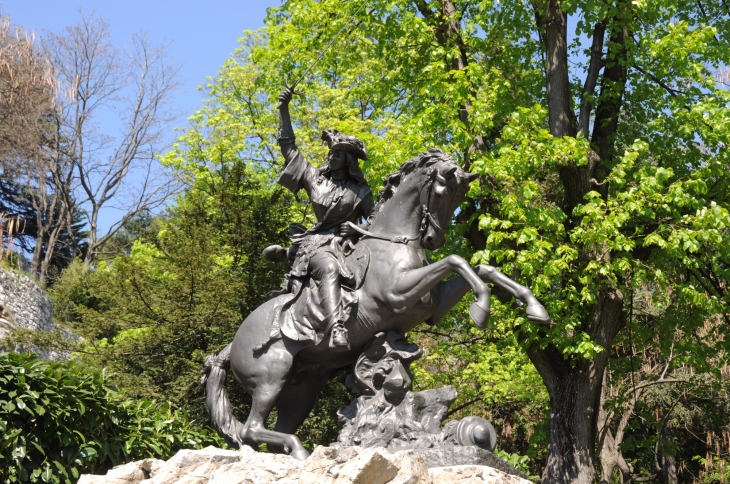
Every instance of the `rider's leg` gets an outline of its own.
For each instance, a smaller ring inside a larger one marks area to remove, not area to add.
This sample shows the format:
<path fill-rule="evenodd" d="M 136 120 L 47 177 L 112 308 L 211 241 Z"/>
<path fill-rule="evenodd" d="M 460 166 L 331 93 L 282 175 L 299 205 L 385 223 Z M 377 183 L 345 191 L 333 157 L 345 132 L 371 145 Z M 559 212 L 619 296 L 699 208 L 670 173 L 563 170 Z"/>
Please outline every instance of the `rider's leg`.
<path fill-rule="evenodd" d="M 334 255 L 328 252 L 317 252 L 310 260 L 310 274 L 317 282 L 319 286 L 319 293 L 322 304 L 322 309 L 325 316 L 325 327 L 332 330 L 332 337 L 331 342 L 334 346 L 343 347 L 349 346 L 346 329 L 344 328 L 341 304 L 341 297 L 339 265 Z"/>

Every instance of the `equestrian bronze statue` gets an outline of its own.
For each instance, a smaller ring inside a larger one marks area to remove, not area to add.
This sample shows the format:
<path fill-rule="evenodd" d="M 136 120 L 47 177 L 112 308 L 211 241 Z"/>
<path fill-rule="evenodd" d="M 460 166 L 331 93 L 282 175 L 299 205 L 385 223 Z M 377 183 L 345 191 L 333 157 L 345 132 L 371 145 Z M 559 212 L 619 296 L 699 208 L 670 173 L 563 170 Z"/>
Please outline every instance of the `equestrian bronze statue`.
<path fill-rule="evenodd" d="M 464 200 L 470 184 L 478 175 L 464 172 L 450 156 L 435 148 L 413 157 L 387 178 L 375 204 L 357 163 L 368 156 L 362 141 L 336 132 L 325 132 L 323 137 L 331 149 L 323 169 L 313 168 L 297 151 L 288 111 L 291 89 L 281 93 L 279 141 L 286 163 L 279 182 L 293 191 L 304 190 L 308 193 L 318 222 L 310 228 L 296 227 L 292 231 L 292 248 L 274 246 L 267 248 L 265 256 L 293 264 L 281 291 L 253 311 L 242 323 L 232 343 L 217 354 L 206 358 L 203 379 L 212 425 L 233 446 L 267 444 L 269 448 L 303 459 L 310 455 L 294 434 L 309 414 L 325 382 L 339 370 L 351 366 L 377 334 L 392 331 L 404 333 L 422 322 L 437 322 L 471 289 L 475 298 L 468 313 L 478 327 L 485 327 L 490 313 L 490 290 L 486 283 L 496 284 L 524 305 L 527 318 L 544 324 L 550 317 L 528 288 L 521 286 L 488 264 L 472 268 L 464 258 L 453 254 L 431 263 L 425 251 L 442 247 L 454 212 Z M 228 370 L 252 397 L 252 407 L 245 424 L 233 417 L 224 383 Z M 266 419 L 275 406 L 278 418 L 273 430 L 265 427 Z M 447 281 L 442 280 L 454 272 L 459 275 Z"/>

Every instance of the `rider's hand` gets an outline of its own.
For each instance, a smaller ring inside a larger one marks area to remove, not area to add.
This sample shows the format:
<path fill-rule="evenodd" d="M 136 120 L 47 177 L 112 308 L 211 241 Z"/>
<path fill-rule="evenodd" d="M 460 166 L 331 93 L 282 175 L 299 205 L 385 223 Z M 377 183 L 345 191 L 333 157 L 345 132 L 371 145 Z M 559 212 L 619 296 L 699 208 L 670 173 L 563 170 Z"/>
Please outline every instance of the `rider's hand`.
<path fill-rule="evenodd" d="M 342 236 L 350 236 L 357 235 L 358 233 L 348 222 L 341 224 L 340 231 Z"/>
<path fill-rule="evenodd" d="M 288 105 L 291 100 L 293 95 L 293 91 L 289 88 L 282 90 L 280 94 L 278 99 L 279 101 L 279 107 L 288 106 Z"/>

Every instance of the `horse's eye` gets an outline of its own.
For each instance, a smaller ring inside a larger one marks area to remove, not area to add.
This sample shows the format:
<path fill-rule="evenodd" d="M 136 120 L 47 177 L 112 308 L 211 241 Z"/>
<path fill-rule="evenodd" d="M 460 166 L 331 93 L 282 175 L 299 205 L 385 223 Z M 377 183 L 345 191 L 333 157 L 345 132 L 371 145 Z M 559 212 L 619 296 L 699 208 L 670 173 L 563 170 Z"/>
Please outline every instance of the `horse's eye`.
<path fill-rule="evenodd" d="M 434 184 L 434 191 L 437 196 L 440 196 L 446 193 L 447 187 L 446 185 L 439 182 L 440 181 L 435 181 Z"/>

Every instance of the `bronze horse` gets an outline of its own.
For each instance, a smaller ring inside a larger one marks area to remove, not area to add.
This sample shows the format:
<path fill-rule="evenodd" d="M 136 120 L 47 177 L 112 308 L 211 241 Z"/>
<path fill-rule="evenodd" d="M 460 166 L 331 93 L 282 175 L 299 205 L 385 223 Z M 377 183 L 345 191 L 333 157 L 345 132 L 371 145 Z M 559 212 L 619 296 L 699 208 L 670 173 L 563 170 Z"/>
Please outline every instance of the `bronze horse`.
<path fill-rule="evenodd" d="M 490 291 L 485 282 L 497 284 L 526 306 L 527 317 L 538 322 L 549 321 L 548 314 L 529 289 L 516 283 L 491 266 L 481 265 L 473 268 L 460 256 L 450 255 L 434 263 L 428 261 L 425 249 L 434 250 L 444 245 L 446 229 L 455 210 L 464 200 L 469 184 L 477 175 L 464 172 L 453 159 L 441 151 L 432 149 L 404 163 L 398 171 L 388 177 L 367 231 L 359 229 L 361 236 L 348 260 L 357 270 L 357 310 L 345 323 L 351 345 L 350 349 L 330 348 L 326 340 L 315 346 L 282 336 L 270 342 L 271 329 L 275 316 L 276 298 L 265 302 L 245 319 L 231 344 L 218 354 L 206 358 L 202 381 L 206 384 L 208 410 L 213 426 L 234 446 L 265 443 L 270 447 L 304 460 L 309 454 L 294 433 L 309 414 L 323 385 L 337 370 L 352 364 L 377 333 L 391 331 L 405 332 L 424 321 L 436 322 L 471 289 L 477 300 L 471 305 L 470 315 L 477 326 L 484 327 L 489 317 Z M 252 408 L 244 425 L 233 416 L 224 383 L 228 368 L 252 398 Z M 274 406 L 278 412 L 278 420 L 273 430 L 265 429 L 265 421 Z M 454 271 L 459 276 L 446 281 L 441 281 Z"/>

